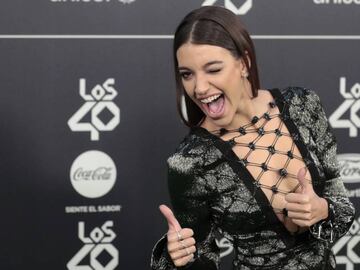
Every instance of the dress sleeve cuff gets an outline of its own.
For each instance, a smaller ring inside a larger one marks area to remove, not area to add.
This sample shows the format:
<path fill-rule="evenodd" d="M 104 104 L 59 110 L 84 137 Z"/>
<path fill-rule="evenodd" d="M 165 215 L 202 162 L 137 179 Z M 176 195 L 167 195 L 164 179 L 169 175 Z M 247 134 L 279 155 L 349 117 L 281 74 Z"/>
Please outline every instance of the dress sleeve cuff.
<path fill-rule="evenodd" d="M 161 238 L 155 245 L 152 252 L 151 261 L 151 265 L 152 269 L 161 270 L 174 270 L 189 269 L 194 266 L 194 261 L 198 258 L 198 254 L 196 250 L 194 257 L 191 261 L 184 266 L 179 267 L 175 267 L 175 266 L 167 250 L 167 236 L 166 234 L 161 237 Z"/>
<path fill-rule="evenodd" d="M 326 219 L 321 220 L 311 226 L 310 226 L 309 230 L 312 235 L 318 240 L 327 242 L 332 243 L 334 242 L 334 224 L 335 212 L 333 203 L 330 199 L 326 198 L 325 198 L 328 204 L 328 215 Z"/>
<path fill-rule="evenodd" d="M 332 221 L 332 223 L 335 219 L 335 208 L 333 203 L 330 199 L 326 198 L 323 198 L 327 201 L 328 205 L 328 217 L 324 220 L 328 221 Z"/>
<path fill-rule="evenodd" d="M 158 270 L 176 270 L 176 268 L 172 262 L 172 261 L 167 251 L 167 236 L 166 234 L 161 237 L 161 238 L 155 245 L 152 251 L 151 260 L 151 269 Z"/>

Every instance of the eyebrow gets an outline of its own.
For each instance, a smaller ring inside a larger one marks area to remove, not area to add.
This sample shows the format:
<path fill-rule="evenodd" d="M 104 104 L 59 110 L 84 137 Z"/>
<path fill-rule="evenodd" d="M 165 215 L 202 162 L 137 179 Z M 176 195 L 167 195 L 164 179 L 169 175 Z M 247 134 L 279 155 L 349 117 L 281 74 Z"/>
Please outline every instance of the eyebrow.
<path fill-rule="evenodd" d="M 204 67 L 205 68 L 211 65 L 216 64 L 222 64 L 223 62 L 224 61 L 215 60 L 213 61 L 211 61 L 205 64 Z M 188 70 L 189 68 L 181 66 L 177 68 L 179 69 L 177 70 Z"/>

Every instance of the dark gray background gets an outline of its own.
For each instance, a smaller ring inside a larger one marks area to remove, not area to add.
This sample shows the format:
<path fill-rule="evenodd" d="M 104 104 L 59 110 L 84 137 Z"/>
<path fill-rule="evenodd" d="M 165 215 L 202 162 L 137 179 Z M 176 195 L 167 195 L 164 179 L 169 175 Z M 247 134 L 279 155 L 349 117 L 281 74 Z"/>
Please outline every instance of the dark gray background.
<path fill-rule="evenodd" d="M 131 4 L 123 4 L 115 0 L 109 2 L 99 3 L 93 2 L 87 3 L 79 2 L 75 3 L 67 2 L 59 2 L 53 3 L 49 0 L 26 1 L 22 0 L 2 0 L 0 12 L 0 34 L 151 34 L 158 34 L 167 35 L 172 34 L 174 29 L 184 14 L 200 6 L 205 1 L 201 0 L 163 0 L 153 1 L 137 0 Z M 347 35 L 359 35 L 359 5 L 354 4 L 348 5 L 330 4 L 316 4 L 311 0 L 254 0 L 254 6 L 248 14 L 243 16 L 252 34 L 262 35 L 267 34 L 291 34 L 334 35 L 338 34 Z M 246 0 L 232 0 L 237 7 Z M 223 5 L 225 0 L 218 0 L 217 5 Z"/>
<path fill-rule="evenodd" d="M 37 39 L 7 39 L 0 36 L 0 80 L 2 88 L 0 102 L 0 177 L 2 185 L 0 192 L 1 230 L 0 269 L 66 269 L 66 264 L 83 245 L 77 236 L 77 223 L 84 220 L 90 228 L 101 225 L 107 220 L 113 220 L 117 237 L 113 243 L 119 250 L 119 265 L 116 269 L 149 269 L 151 249 L 159 237 L 166 232 L 166 224 L 157 208 L 160 203 L 168 203 L 166 180 L 166 158 L 172 153 L 187 130 L 181 123 L 176 113 L 171 51 L 172 39 Z M 180 19 L 189 11 L 200 6 L 203 1 L 150 1 L 138 0 L 131 4 L 125 4 L 115 1 L 108 3 L 53 3 L 46 1 L 5 0 L 0 3 L 0 35 L 58 35 L 64 34 L 81 35 L 89 34 L 142 35 L 171 35 Z M 329 116 L 344 100 L 339 92 L 339 77 L 346 76 L 349 87 L 359 82 L 360 57 L 358 51 L 360 40 L 295 40 L 255 39 L 262 88 L 285 87 L 291 85 L 312 88 L 319 94 Z M 242 17 L 252 35 L 359 35 L 360 6 L 356 4 L 348 5 L 318 5 L 310 1 L 255 0 L 252 10 Z M 79 96 L 79 78 L 86 78 L 89 86 L 101 84 L 108 78 L 115 78 L 115 85 L 118 95 L 114 101 L 121 110 L 121 123 L 114 131 L 100 133 L 100 141 L 90 141 L 89 133 L 72 132 L 66 123 L 85 101 Z M 93 149 L 104 151 L 115 161 L 118 172 L 117 182 L 111 192 L 99 199 L 85 199 L 71 187 L 69 173 L 72 162 L 80 153 Z M 98 205 L 117 204 L 122 205 L 121 213 L 85 214 L 64 214 L 64 207 L 72 205 Z M 347 129 L 334 129 L 339 142 L 339 153 L 359 153 L 359 138 L 350 138 Z M 226 258 L 223 269 L 228 269 L 229 258 Z M 358 184 L 349 184 L 350 189 L 358 188 Z M 352 198 L 357 207 L 359 202 Z M 340 265 L 337 269 L 346 269 Z M 239 4 L 244 1 L 233 1 Z M 357 245 L 355 251 L 359 254 Z"/>

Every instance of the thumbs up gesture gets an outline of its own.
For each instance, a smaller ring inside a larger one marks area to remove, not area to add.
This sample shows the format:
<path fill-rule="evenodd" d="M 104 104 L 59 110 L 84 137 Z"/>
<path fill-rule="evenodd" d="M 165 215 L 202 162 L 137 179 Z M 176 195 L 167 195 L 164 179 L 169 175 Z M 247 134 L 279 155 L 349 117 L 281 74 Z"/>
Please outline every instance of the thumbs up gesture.
<path fill-rule="evenodd" d="M 323 198 L 319 197 L 315 192 L 312 185 L 309 181 L 304 178 L 307 172 L 307 169 L 301 168 L 298 173 L 297 176 L 300 186 L 295 193 L 290 193 L 285 196 L 285 207 L 287 210 L 287 214 L 291 221 L 301 227 L 308 227 L 314 224 L 323 219 L 327 218 L 328 214 L 328 208 L 327 201 Z"/>
<path fill-rule="evenodd" d="M 170 208 L 165 205 L 161 205 L 159 208 L 162 213 L 166 219 L 168 224 L 167 241 L 167 246 L 168 252 L 175 266 L 178 267 L 186 265 L 190 261 L 194 258 L 194 254 L 196 250 L 195 245 L 195 239 L 192 237 L 194 233 L 192 229 L 188 228 L 181 228 L 181 227 Z"/>

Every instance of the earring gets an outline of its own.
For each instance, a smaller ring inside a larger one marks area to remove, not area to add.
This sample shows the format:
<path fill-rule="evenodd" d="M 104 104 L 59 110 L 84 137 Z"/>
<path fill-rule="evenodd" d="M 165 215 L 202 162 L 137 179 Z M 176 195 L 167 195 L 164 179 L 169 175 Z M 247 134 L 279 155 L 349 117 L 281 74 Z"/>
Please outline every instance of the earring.
<path fill-rule="evenodd" d="M 242 75 L 242 77 L 247 78 L 249 76 L 248 72 L 243 72 Z"/>

